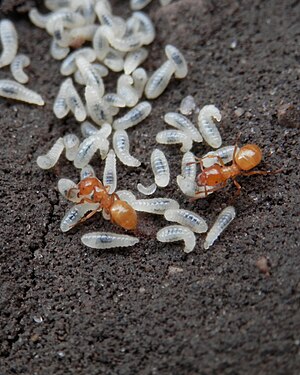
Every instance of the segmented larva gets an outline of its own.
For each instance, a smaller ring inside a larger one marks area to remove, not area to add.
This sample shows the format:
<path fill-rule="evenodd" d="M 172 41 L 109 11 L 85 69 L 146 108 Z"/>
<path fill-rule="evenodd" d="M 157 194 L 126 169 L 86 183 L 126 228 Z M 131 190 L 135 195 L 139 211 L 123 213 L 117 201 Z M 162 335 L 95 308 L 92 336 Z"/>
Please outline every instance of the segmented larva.
<path fill-rule="evenodd" d="M 55 31 L 57 27 L 58 24 L 62 25 L 62 30 L 64 27 L 69 28 L 73 28 L 77 27 L 82 26 L 85 24 L 85 20 L 82 15 L 73 11 L 73 10 L 67 8 L 63 8 L 58 12 L 51 13 L 46 23 L 46 28 L 47 32 L 51 35 L 55 35 Z"/>
<path fill-rule="evenodd" d="M 151 154 L 151 164 L 152 170 L 154 174 L 155 182 L 158 186 L 162 187 L 166 187 L 169 183 L 170 179 L 170 172 L 168 162 L 166 158 L 164 153 L 160 150 L 155 148 Z"/>
<path fill-rule="evenodd" d="M 148 76 L 146 71 L 142 68 L 137 68 L 139 69 L 134 70 L 132 74 L 133 82 L 133 86 L 136 91 L 139 98 L 141 98 L 143 95 L 143 91 L 144 93 L 145 86 L 148 80 Z"/>
<path fill-rule="evenodd" d="M 62 63 L 60 70 L 61 74 L 66 76 L 71 74 L 75 72 L 77 68 L 76 63 L 76 57 L 82 55 L 80 56 L 84 56 L 87 61 L 92 62 L 96 59 L 96 55 L 94 50 L 92 48 L 86 47 L 87 48 L 82 48 L 71 53 Z"/>
<path fill-rule="evenodd" d="M 120 190 L 116 191 L 117 196 L 122 200 L 125 201 L 131 205 L 132 203 L 132 202 L 136 201 L 136 198 L 134 194 L 129 190 Z"/>
<path fill-rule="evenodd" d="M 179 110 L 180 110 L 181 114 L 186 115 L 190 115 L 194 112 L 196 108 L 196 104 L 193 96 L 189 95 L 182 99 Z"/>
<path fill-rule="evenodd" d="M 221 148 L 214 151 L 209 152 L 202 157 L 201 159 L 204 167 L 207 168 L 215 164 L 220 164 L 220 160 L 217 158 L 219 157 L 221 158 L 224 164 L 226 164 L 233 160 L 233 155 L 235 146 L 226 146 Z M 237 153 L 239 149 L 240 148 L 237 148 Z"/>
<path fill-rule="evenodd" d="M 166 55 L 169 60 L 174 64 L 175 70 L 175 78 L 177 78 L 181 79 L 187 76 L 188 70 L 187 64 L 185 59 L 181 52 L 175 47 L 171 45 L 166 45 L 165 50 Z"/>
<path fill-rule="evenodd" d="M 17 82 L 10 80 L 2 79 L 4 80 L 0 80 L 0 96 L 7 98 L 25 102 L 31 104 L 35 104 L 41 106 L 45 104 L 44 101 L 41 96 L 37 93 L 27 88 L 21 84 Z"/>
<path fill-rule="evenodd" d="M 235 208 L 233 206 L 229 206 L 222 210 L 221 212 L 217 218 L 214 224 L 207 234 L 204 244 L 204 249 L 208 249 L 211 245 L 212 246 L 215 241 L 233 220 L 235 218 L 236 214 Z"/>
<path fill-rule="evenodd" d="M 144 186 L 142 183 L 138 183 L 137 185 L 137 189 L 140 193 L 144 195 L 149 196 L 155 193 L 155 192 L 157 188 L 156 182 L 148 186 Z"/>
<path fill-rule="evenodd" d="M 99 61 L 103 61 L 109 52 L 110 50 L 109 43 L 106 37 L 106 36 L 103 35 L 102 30 L 100 25 L 96 31 L 94 35 L 92 43 L 94 51 L 95 51 L 97 58 Z"/>
<path fill-rule="evenodd" d="M 80 202 L 81 198 L 78 197 L 77 194 L 79 191 L 77 188 L 77 184 L 71 180 L 63 178 L 58 181 L 58 186 L 57 184 L 58 190 L 63 197 L 72 202 L 76 203 Z"/>
<path fill-rule="evenodd" d="M 124 70 L 125 74 L 129 75 L 130 74 L 134 71 L 145 61 L 148 56 L 148 51 L 144 48 L 140 48 L 136 50 L 128 53 L 127 54 L 124 61 Z"/>
<path fill-rule="evenodd" d="M 115 72 L 119 72 L 123 70 L 124 66 L 124 60 L 123 55 L 124 57 L 124 52 L 117 51 L 112 48 L 109 47 L 109 49 L 104 59 L 103 58 L 103 63 L 111 70 Z"/>
<path fill-rule="evenodd" d="M 11 21 L 7 19 L 4 19 L 0 21 L 0 36 L 2 47 L 2 52 L 0 56 L 0 68 L 10 64 L 14 59 L 17 53 L 18 45 L 18 37 L 17 32 L 14 25 Z"/>
<path fill-rule="evenodd" d="M 61 60 L 65 58 L 68 54 L 70 52 L 70 48 L 68 47 L 61 47 L 54 38 L 51 42 L 50 49 L 50 53 L 53 58 L 57 60 Z"/>
<path fill-rule="evenodd" d="M 128 247 L 133 246 L 139 242 L 139 239 L 135 237 L 127 235 L 123 235 L 109 232 L 92 232 L 84 235 L 81 238 L 82 243 L 88 247 L 96 249 L 105 249 L 123 247 Z"/>
<path fill-rule="evenodd" d="M 29 18 L 34 25 L 40 28 L 46 29 L 46 24 L 49 19 L 51 14 L 41 14 L 38 10 L 37 8 L 32 8 L 29 12 L 28 14 Z"/>
<path fill-rule="evenodd" d="M 130 6 L 132 10 L 140 10 L 147 6 L 152 0 L 130 0 Z"/>
<path fill-rule="evenodd" d="M 102 98 L 94 87 L 90 86 L 86 86 L 85 91 L 85 96 L 87 107 L 88 113 L 89 115 L 96 124 L 101 125 L 106 122 L 111 123 L 112 121 L 112 115 L 110 111 L 110 107 Z"/>
<path fill-rule="evenodd" d="M 140 25 L 138 31 L 143 33 L 143 43 L 144 45 L 148 45 L 152 43 L 155 38 L 155 29 L 153 24 L 149 16 L 142 12 L 138 11 L 135 12 L 134 11 L 132 17 L 137 19 L 140 23 Z"/>
<path fill-rule="evenodd" d="M 114 31 L 111 27 L 107 26 L 101 26 L 101 29 L 103 34 L 108 40 L 111 46 L 117 50 L 123 52 L 131 52 L 141 47 L 143 44 L 142 34 L 140 33 L 134 34 L 124 37 L 117 37 Z"/>
<path fill-rule="evenodd" d="M 68 134 L 63 137 L 63 139 L 65 147 L 66 156 L 67 160 L 72 161 L 74 160 L 77 153 L 80 142 L 78 137 L 74 134 Z"/>
<path fill-rule="evenodd" d="M 135 201 L 131 203 L 132 207 L 137 211 L 140 211 L 154 214 L 163 215 L 166 210 L 173 208 L 178 210 L 179 206 L 178 202 L 172 199 L 168 198 L 153 198 L 151 199 L 140 199 Z"/>
<path fill-rule="evenodd" d="M 186 133 L 196 142 L 202 142 L 203 139 L 199 132 L 190 120 L 183 115 L 180 114 L 175 112 L 167 112 L 164 117 L 164 121 L 168 124 Z"/>
<path fill-rule="evenodd" d="M 100 204 L 96 203 L 80 203 L 82 204 L 77 204 L 67 211 L 62 220 L 61 221 L 60 228 L 62 232 L 66 232 L 73 228 L 75 225 L 79 223 L 82 218 L 90 211 L 93 211 L 98 209 Z"/>
<path fill-rule="evenodd" d="M 95 177 L 95 172 L 92 166 L 88 164 L 89 165 L 87 165 L 81 169 L 80 174 L 80 180 L 82 180 L 89 177 Z"/>
<path fill-rule="evenodd" d="M 213 193 L 213 191 L 210 191 L 209 187 L 206 187 L 197 185 L 196 181 L 190 178 L 179 175 L 177 177 L 177 182 L 178 186 L 183 193 L 189 197 L 193 198 L 195 200 L 201 198 L 203 198 Z"/>
<path fill-rule="evenodd" d="M 108 123 L 103 123 L 100 129 L 89 122 L 87 121 L 86 121 L 81 124 L 81 132 L 84 138 L 86 138 L 97 133 L 103 137 L 108 138 L 112 131 L 112 128 L 110 124 Z"/>
<path fill-rule="evenodd" d="M 213 120 L 214 119 L 219 122 L 221 121 L 221 114 L 219 110 L 213 105 L 205 105 L 200 111 L 198 118 L 198 123 L 200 131 L 204 139 L 210 146 L 214 148 L 218 148 L 221 146 L 222 142 L 221 136 Z"/>
<path fill-rule="evenodd" d="M 119 78 L 117 82 L 117 94 L 124 98 L 125 102 L 126 102 L 126 106 L 131 107 L 133 107 L 138 103 L 139 97 L 138 93 L 132 85 L 133 83 L 133 78 L 124 74 L 119 77 Z"/>
<path fill-rule="evenodd" d="M 115 192 L 117 185 L 117 179 L 116 162 L 116 158 L 114 150 L 110 150 L 107 155 L 103 174 L 103 185 L 109 187 L 109 191 L 108 189 L 109 194 L 111 194 Z"/>
<path fill-rule="evenodd" d="M 191 152 L 186 152 L 183 156 L 181 166 L 181 174 L 184 178 L 188 178 L 192 180 L 193 181 L 195 181 L 197 170 L 197 166 L 195 158 L 195 155 Z"/>
<path fill-rule="evenodd" d="M 71 29 L 68 38 L 68 45 L 74 47 L 80 47 L 84 42 L 88 41 L 92 41 L 95 33 L 98 28 L 98 25 L 92 24 L 87 24 L 87 25 Z"/>
<path fill-rule="evenodd" d="M 65 147 L 65 145 L 64 141 L 62 137 L 58 138 L 58 139 L 47 153 L 47 154 L 39 156 L 37 159 L 37 163 L 40 168 L 43 169 L 49 169 L 53 167 L 57 162 Z"/>
<path fill-rule="evenodd" d="M 149 99 L 154 99 L 161 95 L 168 85 L 173 74 L 174 74 L 175 70 L 174 64 L 170 61 L 166 61 L 166 62 L 162 64 L 162 66 L 155 71 L 149 78 L 145 87 L 145 96 Z"/>
<path fill-rule="evenodd" d="M 104 95 L 103 100 L 108 104 L 113 107 L 120 108 L 122 108 L 126 106 L 126 102 L 125 101 L 122 97 L 117 94 L 113 93 L 106 93 L 108 94 Z"/>
<path fill-rule="evenodd" d="M 83 78 L 84 82 L 86 85 L 94 87 L 98 92 L 99 96 L 103 96 L 105 89 L 103 81 L 101 77 L 96 69 L 94 69 L 93 65 L 89 63 L 87 59 L 84 56 L 80 55 L 76 57 L 75 61 L 78 68 Z"/>
<path fill-rule="evenodd" d="M 60 86 L 58 93 L 54 101 L 53 107 L 53 111 L 56 116 L 56 117 L 60 119 L 64 117 L 69 113 L 70 109 L 67 103 L 68 88 L 69 82 L 70 79 L 65 79 Z"/>
<path fill-rule="evenodd" d="M 192 139 L 185 133 L 179 130 L 173 130 L 168 129 L 157 133 L 156 138 L 157 143 L 170 145 L 173 144 L 177 144 L 181 143 L 182 145 L 183 146 L 179 149 L 183 152 L 188 152 L 192 147 Z"/>
<path fill-rule="evenodd" d="M 96 152 L 99 148 L 108 147 L 108 143 L 107 139 L 102 137 L 97 133 L 92 135 L 87 138 L 80 144 L 74 160 L 74 166 L 77 168 L 82 168 L 88 164 Z"/>
<path fill-rule="evenodd" d="M 69 78 L 66 83 L 67 87 L 66 92 L 66 103 L 69 108 L 74 115 L 77 121 L 81 122 L 85 120 L 87 115 L 86 112 L 85 107 L 75 87 L 71 78 Z"/>
<path fill-rule="evenodd" d="M 125 115 L 123 117 L 119 118 L 113 122 L 113 128 L 117 130 L 124 130 L 134 126 L 138 124 L 148 117 L 151 112 L 152 108 L 151 104 L 149 102 L 145 101 L 138 104 L 133 108 Z"/>
<path fill-rule="evenodd" d="M 186 253 L 190 253 L 194 248 L 196 244 L 196 239 L 194 234 L 189 228 L 179 225 L 173 225 L 162 228 L 158 231 L 156 236 L 158 241 L 163 242 L 174 242 L 178 241 L 183 240 L 185 244 L 184 251 Z"/>
<path fill-rule="evenodd" d="M 27 56 L 22 54 L 18 54 L 11 63 L 10 67 L 12 75 L 13 75 L 14 79 L 20 83 L 27 83 L 29 79 L 28 75 L 23 71 L 24 68 L 29 66 L 30 62 L 30 58 Z"/>
<path fill-rule="evenodd" d="M 170 221 L 175 222 L 189 228 L 190 229 L 194 232 L 197 233 L 202 233 L 207 232 L 208 228 L 208 227 L 205 221 L 202 217 L 195 213 L 194 212 L 182 209 L 168 209 L 164 214 L 166 220 Z"/>
<path fill-rule="evenodd" d="M 141 162 L 130 154 L 129 151 L 129 138 L 127 132 L 124 130 L 117 130 L 114 132 L 113 139 L 113 147 L 117 156 L 121 162 L 125 165 L 129 166 L 136 167 L 140 166 Z"/>

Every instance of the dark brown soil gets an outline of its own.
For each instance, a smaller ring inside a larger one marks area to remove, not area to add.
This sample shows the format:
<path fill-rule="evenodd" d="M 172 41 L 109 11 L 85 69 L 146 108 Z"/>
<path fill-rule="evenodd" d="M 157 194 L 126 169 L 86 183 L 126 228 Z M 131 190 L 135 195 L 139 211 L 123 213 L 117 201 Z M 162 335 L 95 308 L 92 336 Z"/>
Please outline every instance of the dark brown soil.
<path fill-rule="evenodd" d="M 123 231 L 97 216 L 65 235 L 59 231 L 59 222 L 69 205 L 57 192 L 56 185 L 60 176 L 78 180 L 78 173 L 64 157 L 53 171 L 45 172 L 36 167 L 36 157 L 47 151 L 58 137 L 68 132 L 80 134 L 78 125 L 72 117 L 62 121 L 56 119 L 52 111 L 52 104 L 62 78 L 59 73 L 60 63 L 53 60 L 48 53 L 50 40 L 45 32 L 32 26 L 24 13 L 34 1 L 2 0 L 0 15 L 14 19 L 20 38 L 20 52 L 28 54 L 31 58 L 29 87 L 41 93 L 47 104 L 43 108 L 1 99 L 1 198 L 0 345 L 0 374 L 52 375 L 83 374 L 300 374 L 300 321 L 299 150 L 299 25 L 300 3 L 295 0 L 248 1 L 244 0 L 177 0 L 162 9 L 156 0 L 147 9 L 156 24 L 158 34 L 145 67 L 151 71 L 165 60 L 163 46 L 170 42 L 183 50 L 191 69 L 186 79 L 173 81 L 167 91 L 153 103 L 153 113 L 144 123 L 131 131 L 132 153 L 144 162 L 139 170 L 119 166 L 119 188 L 135 189 L 137 181 L 148 183 L 151 179 L 149 156 L 154 146 L 157 131 L 166 127 L 162 119 L 163 113 L 176 110 L 184 95 L 194 95 L 199 106 L 214 102 L 222 110 L 223 118 L 221 128 L 224 144 L 232 144 L 241 131 L 241 143 L 253 142 L 260 145 L 265 153 L 261 168 L 284 168 L 284 173 L 265 177 L 239 178 L 244 190 L 236 202 L 237 218 L 209 251 L 203 249 L 204 236 L 199 235 L 194 253 L 183 255 L 182 243 L 164 244 L 155 241 L 155 232 L 166 223 L 162 218 L 140 214 L 141 237 L 139 246 L 122 250 L 98 251 L 86 248 L 80 242 L 81 235 L 93 230 Z M 172 172 L 172 182 L 169 187 L 155 194 L 177 198 L 182 207 L 194 210 L 204 216 L 211 225 L 222 208 L 228 205 L 234 191 L 233 187 L 218 192 L 207 199 L 191 203 L 177 188 L 174 177 L 178 174 L 181 154 L 178 147 L 162 147 L 168 156 Z M 114 1 L 116 14 L 128 15 L 128 0 Z M 199 156 L 210 149 L 202 145 L 195 145 L 193 149 Z M 93 163 L 100 177 L 104 168 L 96 158 Z M 6 68 L 0 71 L 0 78 L 10 78 L 10 71 Z M 105 81 L 113 90 L 115 80 L 110 78 Z"/>

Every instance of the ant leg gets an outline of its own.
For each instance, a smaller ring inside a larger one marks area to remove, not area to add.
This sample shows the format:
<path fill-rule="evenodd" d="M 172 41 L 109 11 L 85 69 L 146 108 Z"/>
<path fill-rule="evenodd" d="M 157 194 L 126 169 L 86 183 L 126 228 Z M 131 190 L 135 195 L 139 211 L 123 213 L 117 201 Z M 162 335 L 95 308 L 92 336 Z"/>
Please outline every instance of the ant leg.
<path fill-rule="evenodd" d="M 190 162 L 186 164 L 187 166 L 190 165 L 195 164 L 199 164 L 202 172 L 204 170 L 204 166 L 203 163 L 202 158 L 195 157 L 196 162 L 195 160 L 195 162 Z"/>
<path fill-rule="evenodd" d="M 237 189 L 236 194 L 236 196 L 239 196 L 241 191 L 241 185 L 234 179 L 233 178 L 233 182 Z"/>
<path fill-rule="evenodd" d="M 88 203 L 96 203 L 96 202 L 89 198 L 85 197 L 81 199 L 77 204 Z"/>

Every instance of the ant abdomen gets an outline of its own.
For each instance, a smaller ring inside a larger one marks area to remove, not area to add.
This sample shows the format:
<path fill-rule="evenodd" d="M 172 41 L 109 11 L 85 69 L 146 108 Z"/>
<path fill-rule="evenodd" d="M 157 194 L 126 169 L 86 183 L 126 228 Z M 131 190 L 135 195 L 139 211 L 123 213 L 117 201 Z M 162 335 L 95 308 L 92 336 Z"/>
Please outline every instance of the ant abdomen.
<path fill-rule="evenodd" d="M 236 153 L 234 160 L 238 167 L 242 170 L 247 171 L 255 167 L 261 162 L 262 158 L 262 153 L 260 149 L 257 145 L 253 144 L 248 144 L 244 146 Z"/>

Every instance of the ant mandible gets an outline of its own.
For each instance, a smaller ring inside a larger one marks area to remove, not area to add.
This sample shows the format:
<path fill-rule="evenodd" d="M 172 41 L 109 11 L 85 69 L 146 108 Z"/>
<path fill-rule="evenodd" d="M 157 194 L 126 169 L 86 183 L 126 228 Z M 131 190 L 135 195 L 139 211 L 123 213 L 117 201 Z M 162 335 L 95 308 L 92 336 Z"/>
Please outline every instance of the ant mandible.
<path fill-rule="evenodd" d="M 99 179 L 95 177 L 87 177 L 78 183 L 77 187 L 71 188 L 68 192 L 68 197 L 72 196 L 72 191 L 77 192 L 77 197 L 82 199 L 76 204 L 87 203 L 99 203 L 99 207 L 80 220 L 81 223 L 86 220 L 102 209 L 109 215 L 112 222 L 127 230 L 135 230 L 137 226 L 137 215 L 135 210 L 126 202 L 120 199 L 116 193 L 109 194 L 109 187 L 103 185 Z"/>
<path fill-rule="evenodd" d="M 236 181 L 236 177 L 240 175 L 242 176 L 276 174 L 283 170 L 267 171 L 249 171 L 260 163 L 262 159 L 262 150 L 255 144 L 247 144 L 238 150 L 238 146 L 236 142 L 233 154 L 233 160 L 231 165 L 227 166 L 224 163 L 221 157 L 217 156 L 219 164 L 217 163 L 207 168 L 204 167 L 202 159 L 198 159 L 196 163 L 200 164 L 201 172 L 196 179 L 198 186 L 204 186 L 205 190 L 205 197 L 210 193 L 216 191 L 225 187 L 229 179 L 232 179 L 237 189 L 237 195 L 240 195 L 241 185 Z M 216 158 L 216 156 L 209 155 L 205 157 L 212 157 Z"/>

